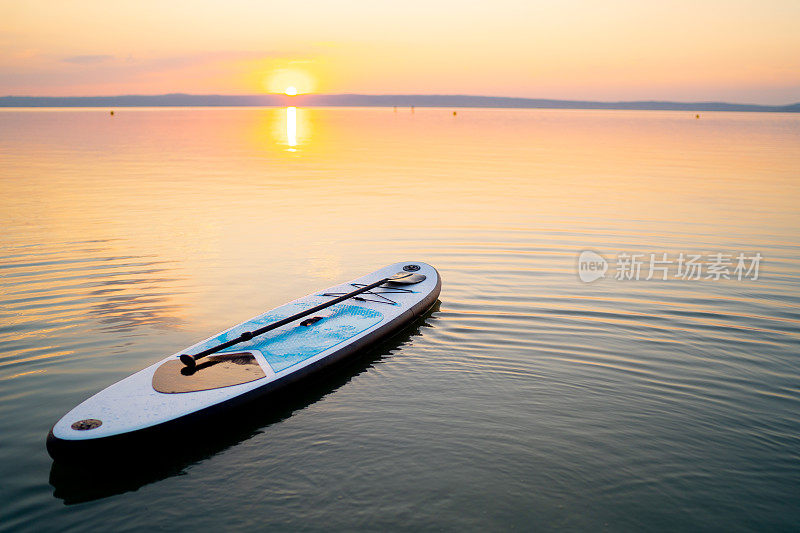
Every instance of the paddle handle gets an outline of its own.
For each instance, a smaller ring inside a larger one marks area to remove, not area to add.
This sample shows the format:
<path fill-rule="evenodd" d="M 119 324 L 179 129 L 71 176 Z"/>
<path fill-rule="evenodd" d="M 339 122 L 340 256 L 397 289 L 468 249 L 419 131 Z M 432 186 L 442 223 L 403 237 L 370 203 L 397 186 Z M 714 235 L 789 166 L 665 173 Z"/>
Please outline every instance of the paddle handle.
<path fill-rule="evenodd" d="M 188 368 L 194 368 L 198 360 L 209 355 L 240 343 L 248 341 L 257 336 L 312 314 L 348 299 L 357 295 L 368 291 L 391 280 L 391 277 L 387 277 L 321 304 L 262 327 L 253 331 L 248 331 L 241 333 L 239 337 L 228 341 L 193 355 L 187 354 L 181 354 L 179 358 Z"/>

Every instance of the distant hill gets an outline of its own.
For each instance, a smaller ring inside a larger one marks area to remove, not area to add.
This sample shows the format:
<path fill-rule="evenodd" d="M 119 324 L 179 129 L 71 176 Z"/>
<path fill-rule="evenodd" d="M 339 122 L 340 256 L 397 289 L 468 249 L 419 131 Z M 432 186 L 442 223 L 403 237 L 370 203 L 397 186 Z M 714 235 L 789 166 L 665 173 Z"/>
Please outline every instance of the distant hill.
<path fill-rule="evenodd" d="M 778 106 L 713 102 L 697 102 L 693 103 L 658 101 L 638 101 L 604 102 L 461 95 L 407 95 L 313 94 L 290 97 L 282 95 L 195 95 L 178 93 L 161 95 L 129 95 L 94 97 L 42 97 L 8 96 L 0 97 L 0 107 L 143 107 L 188 106 L 298 106 L 306 107 L 325 106 L 366 107 L 412 107 L 503 108 L 595 109 L 624 110 L 673 110 L 699 112 L 704 111 L 775 112 L 800 112 L 800 103 Z"/>

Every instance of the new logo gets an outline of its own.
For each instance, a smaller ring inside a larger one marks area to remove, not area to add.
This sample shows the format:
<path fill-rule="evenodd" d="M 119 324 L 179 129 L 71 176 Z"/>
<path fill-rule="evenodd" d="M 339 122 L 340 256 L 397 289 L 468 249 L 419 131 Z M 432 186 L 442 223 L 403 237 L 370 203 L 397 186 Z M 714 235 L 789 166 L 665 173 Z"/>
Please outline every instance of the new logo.
<path fill-rule="evenodd" d="M 585 250 L 580 253 L 578 260 L 578 274 L 581 281 L 588 283 L 604 277 L 608 269 L 608 263 L 605 258 L 593 251 L 589 250 Z"/>

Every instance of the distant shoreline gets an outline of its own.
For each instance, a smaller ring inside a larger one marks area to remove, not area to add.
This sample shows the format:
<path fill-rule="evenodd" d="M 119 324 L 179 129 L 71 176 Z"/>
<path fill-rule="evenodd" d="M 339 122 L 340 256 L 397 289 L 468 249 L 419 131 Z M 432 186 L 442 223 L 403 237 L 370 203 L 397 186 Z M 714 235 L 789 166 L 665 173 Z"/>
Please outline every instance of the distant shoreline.
<path fill-rule="evenodd" d="M 162 95 L 131 95 L 88 97 L 52 97 L 0 96 L 0 107 L 239 107 L 415 107 L 489 108 L 560 109 L 628 110 L 664 110 L 698 112 L 719 111 L 800 113 L 800 103 L 779 106 L 717 102 L 630 101 L 608 102 L 461 95 L 405 95 L 315 94 L 292 96 L 270 94 L 264 95 L 211 95 L 166 94 Z"/>

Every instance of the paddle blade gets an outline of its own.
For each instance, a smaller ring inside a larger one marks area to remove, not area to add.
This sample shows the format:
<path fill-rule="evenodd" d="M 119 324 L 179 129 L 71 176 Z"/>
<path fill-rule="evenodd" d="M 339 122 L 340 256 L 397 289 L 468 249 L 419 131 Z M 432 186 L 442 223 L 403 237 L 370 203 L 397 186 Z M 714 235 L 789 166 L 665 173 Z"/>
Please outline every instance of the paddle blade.
<path fill-rule="evenodd" d="M 407 285 L 414 284 L 424 281 L 427 277 L 421 273 L 405 272 L 399 272 L 395 274 L 388 279 L 388 283 L 399 284 Z"/>

